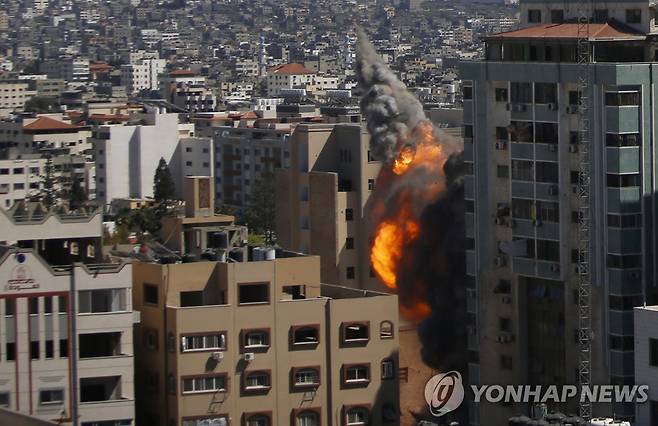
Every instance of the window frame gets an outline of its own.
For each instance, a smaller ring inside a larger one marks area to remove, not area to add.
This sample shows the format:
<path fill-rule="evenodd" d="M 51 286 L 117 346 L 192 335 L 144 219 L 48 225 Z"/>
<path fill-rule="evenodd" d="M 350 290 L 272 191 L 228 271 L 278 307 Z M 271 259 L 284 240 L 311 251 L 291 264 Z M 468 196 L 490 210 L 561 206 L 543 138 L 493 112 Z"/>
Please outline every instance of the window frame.
<path fill-rule="evenodd" d="M 321 369 L 321 365 L 315 365 L 313 366 L 308 366 L 292 367 L 290 371 L 290 385 L 291 391 L 314 389 L 318 388 L 322 384 Z M 312 383 L 298 383 L 296 379 L 297 378 L 297 374 L 304 371 L 315 371 L 317 377 L 317 381 Z"/>
<path fill-rule="evenodd" d="M 63 405 L 66 401 L 66 393 L 64 388 L 47 388 L 43 389 L 39 389 L 39 397 L 38 401 L 40 406 L 50 406 Z M 53 401 L 48 401 L 44 402 L 42 396 L 42 392 L 61 392 L 62 396 L 61 400 Z"/>
<path fill-rule="evenodd" d="M 372 406 L 369 404 L 355 404 L 351 405 L 343 405 L 342 410 L 341 422 L 342 426 L 349 426 L 368 425 L 373 424 L 372 413 Z M 349 423 L 348 418 L 349 412 L 356 409 L 365 411 L 366 415 L 365 421 L 360 423 Z"/>
<path fill-rule="evenodd" d="M 381 364 L 381 380 L 394 380 L 396 375 L 395 376 L 396 368 L 396 364 L 394 359 L 390 357 L 382 359 Z M 389 366 L 390 364 L 391 368 L 390 376 L 386 374 L 385 367 L 385 365 Z"/>
<path fill-rule="evenodd" d="M 267 352 L 271 345 L 271 328 L 251 328 L 249 329 L 242 329 L 240 332 L 240 353 L 250 352 L 256 353 Z M 261 333 L 265 335 L 266 344 L 262 345 L 253 345 L 251 346 L 247 345 L 247 338 L 250 333 Z"/>
<path fill-rule="evenodd" d="M 293 409 L 291 413 L 291 426 L 299 426 L 297 421 L 301 415 L 307 413 L 312 413 L 316 415 L 317 421 L 317 425 L 320 426 L 322 425 L 322 411 L 321 407 L 310 407 L 306 408 L 301 408 Z"/>
<path fill-rule="evenodd" d="M 344 345 L 366 345 L 370 340 L 371 336 L 371 332 L 370 321 L 354 321 L 348 322 L 341 323 L 340 329 L 341 333 L 341 343 Z M 348 327 L 358 326 L 365 326 L 367 329 L 367 337 L 363 338 L 347 339 L 346 334 Z"/>
<path fill-rule="evenodd" d="M 155 284 L 144 282 L 146 283 L 143 283 L 142 295 L 143 303 L 144 305 L 153 306 L 159 306 L 160 299 L 160 295 L 159 286 Z M 146 296 L 146 287 L 155 288 L 157 301 L 156 303 L 150 302 L 152 301 L 147 301 Z"/>
<path fill-rule="evenodd" d="M 297 349 L 304 348 L 311 349 L 315 349 L 320 343 L 321 339 L 320 328 L 320 324 L 307 324 L 303 325 L 298 325 L 290 327 L 290 338 L 289 342 L 291 347 Z M 316 329 L 317 340 L 313 342 L 295 342 L 295 333 L 300 330 L 309 328 Z"/>
<path fill-rule="evenodd" d="M 371 363 L 355 363 L 351 364 L 344 364 L 341 368 L 341 384 L 343 388 L 349 388 L 368 387 L 372 379 L 371 370 Z M 366 378 L 362 379 L 348 379 L 348 372 L 352 369 L 359 367 L 364 368 L 366 372 Z"/>
<path fill-rule="evenodd" d="M 187 353 L 204 352 L 211 352 L 226 351 L 228 347 L 228 334 L 226 330 L 221 330 L 217 331 L 209 331 L 189 333 L 182 333 L 179 335 L 180 349 L 181 354 Z M 204 348 L 199 348 L 189 349 L 185 347 L 186 345 L 183 344 L 183 339 L 187 338 L 189 337 L 203 337 Z M 205 347 L 206 339 L 204 339 L 208 336 L 215 336 L 215 335 L 219 336 L 220 335 L 224 335 L 224 346 L 214 347 Z"/>
<path fill-rule="evenodd" d="M 394 339 L 395 337 L 395 327 L 393 321 L 389 320 L 384 320 L 380 322 L 380 339 L 383 340 L 387 340 Z M 391 328 L 390 335 L 384 335 L 382 331 L 385 324 L 390 324 Z"/>
<path fill-rule="evenodd" d="M 180 377 L 180 394 L 184 396 L 185 395 L 203 394 L 220 392 L 219 393 L 229 393 L 229 379 L 228 373 L 209 373 L 207 374 L 185 375 Z M 215 378 L 218 377 L 222 377 L 224 381 L 224 387 L 219 389 L 197 390 L 187 391 L 185 389 L 185 380 L 194 379 L 198 379 Z"/>
<path fill-rule="evenodd" d="M 238 288 L 237 295 L 237 305 L 241 307 L 244 306 L 252 306 L 267 305 L 271 304 L 271 282 L 244 282 L 236 284 Z M 267 300 L 258 302 L 240 302 L 240 292 L 243 287 L 250 286 L 255 286 L 258 285 L 265 285 L 267 289 Z"/>
<path fill-rule="evenodd" d="M 269 426 L 273 425 L 272 420 L 272 411 L 261 411 L 257 412 L 247 412 L 243 413 L 241 422 L 242 426 L 249 426 L 249 423 L 252 417 L 262 417 L 267 418 Z"/>
<path fill-rule="evenodd" d="M 272 378 L 271 369 L 261 369 L 257 370 L 244 370 L 241 375 L 241 390 L 243 394 L 260 394 L 269 393 L 272 387 Z M 267 379 L 267 385 L 249 386 L 247 384 L 247 380 L 252 376 L 257 376 L 255 375 L 265 376 Z"/>

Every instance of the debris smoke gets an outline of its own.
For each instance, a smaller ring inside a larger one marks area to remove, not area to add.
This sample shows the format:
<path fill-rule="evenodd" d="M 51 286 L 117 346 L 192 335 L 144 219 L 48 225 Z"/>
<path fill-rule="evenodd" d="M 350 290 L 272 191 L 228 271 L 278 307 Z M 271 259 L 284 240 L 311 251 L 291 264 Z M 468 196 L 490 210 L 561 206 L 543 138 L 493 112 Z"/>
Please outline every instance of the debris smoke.
<path fill-rule="evenodd" d="M 361 106 L 371 138 L 371 151 L 383 164 L 368 206 L 374 232 L 371 248 L 371 261 L 374 271 L 384 284 L 399 294 L 401 316 L 418 322 L 424 362 L 440 370 L 457 369 L 464 371 L 466 339 L 465 326 L 465 256 L 463 184 L 464 165 L 461 150 L 455 140 L 438 131 L 425 116 L 422 105 L 380 58 L 362 30 L 358 30 L 357 73 L 363 95 Z"/>

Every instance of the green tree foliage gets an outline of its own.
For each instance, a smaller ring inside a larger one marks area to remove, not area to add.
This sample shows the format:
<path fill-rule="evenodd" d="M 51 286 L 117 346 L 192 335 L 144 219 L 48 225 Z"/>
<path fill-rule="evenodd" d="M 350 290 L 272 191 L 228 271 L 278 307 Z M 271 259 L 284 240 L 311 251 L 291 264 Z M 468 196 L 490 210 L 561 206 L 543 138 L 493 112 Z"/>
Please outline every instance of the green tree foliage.
<path fill-rule="evenodd" d="M 48 97 L 38 97 L 36 96 L 29 99 L 25 104 L 25 111 L 29 112 L 42 113 L 51 113 L 60 110 L 60 104 L 56 98 Z"/>
<path fill-rule="evenodd" d="M 175 195 L 175 186 L 174 181 L 166 161 L 162 158 L 161 158 L 155 172 L 154 181 L 154 197 L 155 201 L 165 206 L 169 204 L 170 201 L 174 199 Z"/>
<path fill-rule="evenodd" d="M 261 175 L 261 179 L 256 182 L 250 194 L 248 206 L 246 213 L 246 222 L 252 233 L 265 235 L 266 243 L 271 244 L 275 241 L 274 233 L 275 213 L 274 176 L 270 173 Z"/>
<path fill-rule="evenodd" d="M 39 201 L 48 209 L 52 208 L 55 204 L 60 194 L 58 188 L 59 179 L 54 174 L 54 167 L 51 155 L 46 157 L 46 162 L 44 166 L 44 174 L 40 176 L 41 184 L 41 188 L 37 194 L 31 198 L 35 201 Z"/>
<path fill-rule="evenodd" d="M 79 209 L 84 203 L 87 199 L 87 195 L 82 187 L 78 178 L 74 176 L 72 176 L 73 182 L 70 189 L 69 196 L 69 209 L 74 210 Z"/>

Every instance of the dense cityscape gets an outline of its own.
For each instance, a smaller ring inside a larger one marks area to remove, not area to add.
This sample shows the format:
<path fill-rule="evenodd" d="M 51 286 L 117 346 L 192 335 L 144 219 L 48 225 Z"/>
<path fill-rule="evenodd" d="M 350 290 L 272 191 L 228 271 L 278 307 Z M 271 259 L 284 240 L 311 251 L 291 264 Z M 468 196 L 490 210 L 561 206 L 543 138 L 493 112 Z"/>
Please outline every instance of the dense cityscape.
<path fill-rule="evenodd" d="M 0 0 L 0 426 L 137 426 L 504 425 L 658 425 L 658 319 L 655 144 L 658 14 L 652 1 L 504 0 Z"/>

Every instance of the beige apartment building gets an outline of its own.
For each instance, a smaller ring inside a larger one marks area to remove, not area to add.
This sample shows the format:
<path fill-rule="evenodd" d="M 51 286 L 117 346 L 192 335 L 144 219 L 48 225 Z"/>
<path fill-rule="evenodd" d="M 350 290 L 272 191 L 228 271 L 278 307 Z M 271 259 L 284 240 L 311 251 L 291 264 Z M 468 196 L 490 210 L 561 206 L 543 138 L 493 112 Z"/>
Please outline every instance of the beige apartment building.
<path fill-rule="evenodd" d="M 133 324 L 137 318 L 133 315 L 131 299 L 132 272 L 130 263 L 101 264 L 100 244 L 101 214 L 97 212 L 86 214 L 57 214 L 44 212 L 32 205 L 26 210 L 0 211 L 0 240 L 0 290 L 0 406 L 9 410 L 22 413 L 62 425 L 92 426 L 97 425 L 130 426 L 134 424 L 133 359 Z"/>
<path fill-rule="evenodd" d="M 276 212 L 287 212 L 276 216 L 276 227 L 278 242 L 283 247 L 321 257 L 322 281 L 353 287 L 379 290 L 385 288 L 371 271 L 369 257 L 371 232 L 368 228 L 367 204 L 381 166 L 380 162 L 372 160 L 369 150 L 369 136 L 359 124 L 303 124 L 296 127 L 289 139 L 290 166 L 286 169 L 276 171 Z"/>
<path fill-rule="evenodd" d="M 274 248 L 247 247 L 245 242 L 228 237 L 221 246 L 231 251 L 227 261 L 186 258 L 181 262 L 171 262 L 168 257 L 133 263 L 133 301 L 142 318 L 135 335 L 137 393 L 145 396 L 138 404 L 138 424 L 167 426 L 236 425 L 334 425 L 399 424 L 398 349 L 398 301 L 395 295 L 322 284 L 319 258 Z M 187 179 L 188 188 L 186 204 L 189 227 L 177 220 L 183 251 L 199 249 L 188 236 L 199 235 L 200 246 L 219 254 L 223 249 L 209 243 L 226 217 L 212 213 L 212 179 L 207 177 L 191 177 Z M 234 225 L 227 225 L 226 232 L 244 232 Z M 235 256 L 235 249 L 242 250 L 242 256 Z"/>

